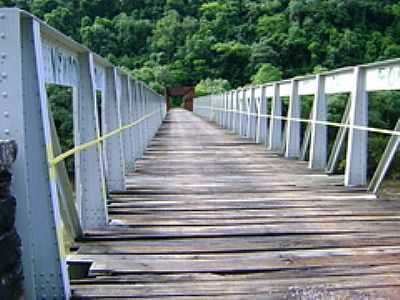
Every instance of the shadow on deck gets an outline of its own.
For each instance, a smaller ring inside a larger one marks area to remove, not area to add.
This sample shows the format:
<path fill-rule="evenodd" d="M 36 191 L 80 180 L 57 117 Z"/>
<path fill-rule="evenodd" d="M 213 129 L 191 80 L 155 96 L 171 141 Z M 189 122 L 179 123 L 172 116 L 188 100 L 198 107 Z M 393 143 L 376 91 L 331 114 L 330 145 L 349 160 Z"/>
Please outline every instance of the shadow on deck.
<path fill-rule="evenodd" d="M 374 196 L 363 191 L 344 188 L 342 176 L 328 176 L 308 169 L 305 162 L 287 160 L 267 151 L 263 147 L 229 133 L 184 110 L 172 110 L 141 161 L 137 165 L 137 173 L 128 176 L 128 191 L 111 195 L 109 202 L 109 213 L 114 225 L 107 229 L 90 232 L 77 245 L 78 249 L 71 260 L 93 260 L 88 278 L 72 280 L 73 295 L 77 298 L 118 298 L 221 299 L 400 299 L 400 202 L 376 200 Z"/>

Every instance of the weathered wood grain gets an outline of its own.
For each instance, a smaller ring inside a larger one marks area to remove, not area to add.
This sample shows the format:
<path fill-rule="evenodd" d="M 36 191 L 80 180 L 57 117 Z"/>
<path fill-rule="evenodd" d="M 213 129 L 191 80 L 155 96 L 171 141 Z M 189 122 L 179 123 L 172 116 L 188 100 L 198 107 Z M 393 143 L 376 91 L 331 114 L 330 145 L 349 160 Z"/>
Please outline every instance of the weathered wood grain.
<path fill-rule="evenodd" d="M 329 176 L 307 168 L 307 162 L 285 159 L 263 147 L 218 128 L 183 110 L 172 110 L 142 159 L 137 162 L 137 172 L 127 177 L 128 190 L 114 193 L 110 197 L 108 204 L 112 226 L 84 233 L 84 237 L 76 242 L 77 251 L 68 258 L 72 261 L 93 260 L 88 277 L 71 281 L 75 298 L 193 299 L 400 299 L 400 202 L 379 199 L 359 188 L 351 189 L 343 187 L 343 175 Z"/>

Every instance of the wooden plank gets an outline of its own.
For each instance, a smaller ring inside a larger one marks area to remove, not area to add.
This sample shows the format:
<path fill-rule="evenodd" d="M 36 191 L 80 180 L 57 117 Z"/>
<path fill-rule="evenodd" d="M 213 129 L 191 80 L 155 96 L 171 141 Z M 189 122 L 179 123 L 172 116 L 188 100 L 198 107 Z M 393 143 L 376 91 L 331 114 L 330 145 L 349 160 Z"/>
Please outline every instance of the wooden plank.
<path fill-rule="evenodd" d="M 378 233 L 365 233 L 356 235 L 352 234 L 323 235 L 273 236 L 262 236 L 248 237 L 244 239 L 240 237 L 235 237 L 184 239 L 156 240 L 111 241 L 102 241 L 95 244 L 91 243 L 86 243 L 80 244 L 78 254 L 150 254 L 154 253 L 163 254 L 180 254 L 203 253 L 227 253 L 240 252 L 273 251 L 301 249 L 349 248 L 353 247 L 357 248 L 369 246 L 395 246 L 399 245 L 400 237 L 395 236 L 395 233 L 382 234 Z"/>
<path fill-rule="evenodd" d="M 352 293 L 353 290 L 359 291 L 366 290 L 373 295 L 382 295 L 379 289 L 384 289 L 393 295 L 399 292 L 400 288 L 400 279 L 389 275 L 372 275 L 360 277 L 342 276 L 335 279 L 317 278 L 308 278 L 298 281 L 294 284 L 292 280 L 284 280 L 266 281 L 262 280 L 240 281 L 235 281 L 233 285 L 230 281 L 208 281 L 200 284 L 189 282 L 153 284 L 117 285 L 83 285 L 77 286 L 74 292 L 74 296 L 98 297 L 155 297 L 166 296 L 170 297 L 185 296 L 200 296 L 207 297 L 222 295 L 262 295 L 266 299 L 288 299 L 287 296 L 309 296 L 304 299 L 315 299 L 315 295 L 329 296 L 336 293 L 349 296 L 353 295 L 359 298 L 346 298 L 349 299 L 366 299 L 363 294 Z"/>
<path fill-rule="evenodd" d="M 112 226 L 85 232 L 84 236 L 75 243 L 77 251 L 68 258 L 75 262 L 85 260 L 93 261 L 88 276 L 72 281 L 73 294 L 75 298 L 199 299 L 397 299 L 400 292 L 400 201 L 376 201 L 376 197 L 362 189 L 343 188 L 343 175 L 329 176 L 308 168 L 306 162 L 287 160 L 248 140 L 226 132 L 186 111 L 172 110 L 142 159 L 137 162 L 137 172 L 127 177 L 128 191 L 115 192 L 109 197 L 108 206 Z"/>

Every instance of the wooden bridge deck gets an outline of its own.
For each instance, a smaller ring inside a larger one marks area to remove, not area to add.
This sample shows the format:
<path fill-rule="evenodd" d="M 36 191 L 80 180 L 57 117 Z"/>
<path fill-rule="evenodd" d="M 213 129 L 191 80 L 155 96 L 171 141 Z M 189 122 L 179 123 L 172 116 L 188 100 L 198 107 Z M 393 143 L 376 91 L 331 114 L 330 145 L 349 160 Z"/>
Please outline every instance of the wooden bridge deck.
<path fill-rule="evenodd" d="M 72 260 L 88 259 L 93 261 L 88 278 L 72 281 L 73 296 L 77 298 L 226 299 L 400 299 L 400 202 L 378 200 L 363 191 L 349 190 L 343 187 L 341 175 L 329 177 L 308 169 L 306 163 L 287 160 L 265 150 L 263 146 L 254 144 L 218 128 L 183 110 L 173 110 L 146 152 L 144 159 L 138 162 L 138 172 L 128 177 L 129 191 L 113 195 L 109 203 L 109 211 L 115 225 L 103 231 L 88 232 L 84 239 L 78 243 L 77 252 L 71 256 Z"/>

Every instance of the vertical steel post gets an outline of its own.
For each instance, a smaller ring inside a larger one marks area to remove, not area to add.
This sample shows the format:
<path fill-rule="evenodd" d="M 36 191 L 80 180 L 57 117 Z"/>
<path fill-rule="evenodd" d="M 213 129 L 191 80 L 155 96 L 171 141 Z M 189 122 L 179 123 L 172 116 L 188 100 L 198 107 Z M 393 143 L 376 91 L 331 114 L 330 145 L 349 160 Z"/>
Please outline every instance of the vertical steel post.
<path fill-rule="evenodd" d="M 141 119 L 143 115 L 143 87 L 142 83 L 138 82 L 137 81 L 137 85 L 138 91 L 136 100 L 137 108 L 137 120 Z M 139 149 L 138 154 L 141 159 L 143 155 L 144 143 L 144 139 L 143 122 L 141 122 L 137 125 L 138 133 L 138 138 L 139 144 L 138 142 Z"/>
<path fill-rule="evenodd" d="M 269 150 L 275 151 L 279 151 L 281 149 L 282 139 L 282 120 L 275 117 L 282 117 L 282 100 L 280 96 L 279 88 L 279 84 L 274 84 L 273 88 L 274 90 L 272 99 L 271 110 L 270 130 L 269 139 Z"/>
<path fill-rule="evenodd" d="M 317 169 L 322 170 L 326 168 L 327 160 L 327 125 L 319 124 L 311 123 L 311 141 L 310 154 L 309 167 L 313 169 Z M 316 75 L 316 92 L 314 100 L 314 106 L 312 112 L 312 122 L 320 121 L 327 122 L 327 105 L 325 91 L 325 79 L 323 75 Z"/>
<path fill-rule="evenodd" d="M 223 98 L 221 98 L 221 95 L 217 95 L 216 97 L 217 111 L 217 124 L 221 127 L 222 127 L 223 111 Z"/>
<path fill-rule="evenodd" d="M 223 127 L 224 113 L 224 101 L 225 103 L 224 99 L 223 94 L 219 94 L 221 95 L 218 95 L 218 105 L 219 111 L 218 109 L 219 118 L 218 122 L 220 127 Z"/>
<path fill-rule="evenodd" d="M 258 143 L 262 143 L 266 146 L 268 146 L 268 122 L 269 118 L 264 115 L 267 115 L 268 111 L 268 99 L 266 96 L 266 87 L 261 87 L 261 94 L 259 100 L 259 105 L 258 109 L 259 113 L 258 130 L 258 137 L 257 141 Z"/>
<path fill-rule="evenodd" d="M 121 88 L 119 100 L 119 112 L 121 120 L 121 126 L 125 126 L 131 124 L 130 117 L 131 112 L 130 97 L 130 88 L 129 79 L 127 75 L 119 75 Z M 134 171 L 135 163 L 133 153 L 134 153 L 133 148 L 133 142 L 131 138 L 131 129 L 126 129 L 121 133 L 121 137 L 122 143 L 124 163 L 125 167 L 123 172 L 130 173 Z"/>
<path fill-rule="evenodd" d="M 225 105 L 225 113 L 224 124 L 224 128 L 227 129 L 229 128 L 229 105 L 230 107 L 229 102 L 229 97 L 227 92 L 224 93 Z"/>
<path fill-rule="evenodd" d="M 105 134 L 121 127 L 122 124 L 120 106 L 125 95 L 123 90 L 124 88 L 121 83 L 121 79 L 116 68 L 107 68 L 106 75 L 105 95 L 103 97 L 102 121 Z M 106 177 L 107 186 L 109 191 L 120 191 L 125 190 L 125 165 L 123 149 L 123 143 L 121 134 L 117 134 L 107 139 L 104 146 L 107 160 Z M 124 142 L 128 144 L 128 140 Z"/>
<path fill-rule="evenodd" d="M 235 92 L 231 91 L 229 93 L 229 103 L 230 103 L 229 107 L 230 111 L 229 116 L 229 130 L 232 131 L 234 130 L 234 120 L 235 114 L 234 109 L 235 111 L 234 100 L 234 93 Z"/>
<path fill-rule="evenodd" d="M 136 166 L 136 144 L 135 129 L 136 128 L 132 127 L 128 129 L 126 134 L 129 135 L 130 146 L 126 148 L 127 154 L 129 158 L 125 158 L 127 161 L 127 172 L 135 172 Z M 128 112 L 125 116 L 127 124 L 132 124 L 135 120 L 135 108 L 134 104 L 135 90 L 135 84 L 131 78 L 127 77 L 128 97 L 128 104 L 129 102 Z"/>
<path fill-rule="evenodd" d="M 244 104 L 244 110 L 243 119 L 244 121 L 242 129 L 243 129 L 242 136 L 245 137 L 249 137 L 248 132 L 249 134 L 249 128 L 250 106 L 250 96 L 248 99 L 247 95 L 247 91 L 245 88 L 243 91 L 243 96 L 242 100 Z"/>
<path fill-rule="evenodd" d="M 239 110 L 241 111 L 240 118 L 240 136 L 245 137 L 246 132 L 247 120 L 246 115 L 247 117 L 247 103 L 245 89 L 241 89 L 239 94 L 240 98 L 239 97 L 240 105 L 241 109 Z"/>
<path fill-rule="evenodd" d="M 14 177 L 12 187 L 13 193 L 18 200 L 16 220 L 18 231 L 22 240 L 25 295 L 26 299 L 33 299 L 54 298 L 61 299 L 69 297 L 69 287 L 68 276 L 63 256 L 61 242 L 58 238 L 61 229 L 58 204 L 51 183 L 54 179 L 54 174 L 49 172 L 48 158 L 45 153 L 53 149 L 45 143 L 51 142 L 45 131 L 47 125 L 43 124 L 43 119 L 47 117 L 46 112 L 42 110 L 47 102 L 42 63 L 40 35 L 40 24 L 26 16 L 22 16 L 18 9 L 0 9 L 0 93 L 2 116 L 0 120 L 0 139 L 14 139 L 18 145 L 18 154 L 13 170 Z"/>
<path fill-rule="evenodd" d="M 354 84 L 352 92 L 350 109 L 349 122 L 349 133 L 346 162 L 345 183 L 346 186 L 364 186 L 367 182 L 367 166 L 368 144 L 368 132 L 354 128 L 353 126 L 368 126 L 368 95 L 365 86 L 365 70 L 360 67 L 354 67 Z"/>
<path fill-rule="evenodd" d="M 134 119 L 135 121 L 139 120 L 140 116 L 139 106 L 140 92 L 140 87 L 139 82 L 135 81 L 134 84 L 134 90 L 135 90 L 133 102 L 134 110 Z M 138 124 L 134 127 L 135 145 L 135 151 L 136 159 L 142 158 L 141 157 L 141 152 L 140 154 L 141 148 L 141 139 L 140 124 Z"/>
<path fill-rule="evenodd" d="M 149 118 L 146 118 L 144 121 L 145 135 L 145 142 L 144 144 L 145 146 L 143 151 L 145 151 L 148 145 L 150 134 L 149 122 Z M 149 113 L 149 92 L 147 88 L 145 86 L 144 89 L 144 116 L 147 116 Z"/>
<path fill-rule="evenodd" d="M 231 92 L 226 92 L 227 106 L 227 119 L 226 128 L 229 130 L 231 130 L 232 112 L 232 105 L 231 96 Z"/>
<path fill-rule="evenodd" d="M 245 95 L 247 110 L 246 134 L 244 135 L 248 138 L 252 138 L 252 110 L 253 102 L 252 87 L 251 87 L 246 90 Z"/>
<path fill-rule="evenodd" d="M 249 137 L 254 141 L 258 140 L 257 139 L 257 124 L 258 120 L 257 109 L 257 100 L 255 97 L 255 89 L 253 86 L 250 90 L 250 114 L 249 118 L 250 120 L 249 133 Z"/>
<path fill-rule="evenodd" d="M 234 128 L 234 132 L 239 135 L 240 135 L 241 121 L 240 122 L 241 116 L 241 107 L 239 95 L 239 91 L 235 89 L 234 94 L 235 111 Z"/>
<path fill-rule="evenodd" d="M 146 112 L 146 93 L 145 88 L 143 82 L 141 85 L 141 96 L 142 96 L 140 100 L 141 114 L 141 118 L 143 118 L 145 116 Z M 146 147 L 147 132 L 146 127 L 146 123 L 143 119 L 141 123 L 140 122 L 142 133 L 142 144 L 141 153 L 142 157 L 143 157 Z"/>
<path fill-rule="evenodd" d="M 288 128 L 286 139 L 286 146 L 285 157 L 290 158 L 298 158 L 300 155 L 300 122 L 289 119 L 292 118 L 300 118 L 301 114 L 300 98 L 298 94 L 298 83 L 294 78 L 291 82 L 291 92 L 289 102 L 289 107 L 288 116 L 289 120 L 287 120 Z"/>
<path fill-rule="evenodd" d="M 84 230 L 106 226 L 108 222 L 107 218 L 106 199 L 106 189 L 100 144 L 75 153 L 77 199 L 80 211 L 82 226 Z M 75 145 L 80 145 L 99 138 L 98 117 L 98 113 L 96 109 L 96 96 L 94 70 L 94 62 L 92 53 L 86 52 L 79 55 L 79 86 L 74 92 L 74 129 Z"/>

